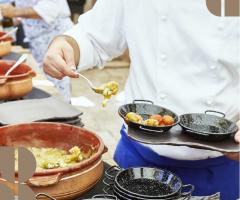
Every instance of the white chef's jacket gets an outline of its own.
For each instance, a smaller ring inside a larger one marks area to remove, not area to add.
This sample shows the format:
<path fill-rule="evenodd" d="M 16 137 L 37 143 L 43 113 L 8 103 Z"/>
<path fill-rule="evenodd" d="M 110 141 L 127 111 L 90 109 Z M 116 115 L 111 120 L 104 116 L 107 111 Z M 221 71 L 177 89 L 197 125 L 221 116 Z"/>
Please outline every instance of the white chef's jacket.
<path fill-rule="evenodd" d="M 98 0 L 94 8 L 79 18 L 79 23 L 71 30 L 66 33 L 76 39 L 80 48 L 80 69 L 86 69 L 93 66 L 102 66 L 108 61 L 122 53 L 128 46 L 131 59 L 130 73 L 125 87 L 126 103 L 131 102 L 135 99 L 145 99 L 152 100 L 156 104 L 169 108 L 179 114 L 195 112 L 203 112 L 208 109 L 220 111 L 226 113 L 226 117 L 233 120 L 239 120 L 239 99 L 240 43 L 240 18 L 229 17 L 223 18 L 214 16 L 208 11 L 204 0 L 186 0 L 182 1 L 176 0 Z M 157 153 L 172 158 L 188 160 L 204 159 L 210 157 L 216 157 L 222 154 L 212 151 L 163 145 L 153 146 L 147 145 Z"/>

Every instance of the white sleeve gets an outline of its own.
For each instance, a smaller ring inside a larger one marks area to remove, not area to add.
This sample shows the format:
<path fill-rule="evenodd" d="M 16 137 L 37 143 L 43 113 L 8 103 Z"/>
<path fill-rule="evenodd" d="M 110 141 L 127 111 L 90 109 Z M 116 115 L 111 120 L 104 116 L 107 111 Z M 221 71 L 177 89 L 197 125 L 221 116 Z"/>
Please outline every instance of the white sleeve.
<path fill-rule="evenodd" d="M 42 17 L 43 20 L 49 24 L 50 24 L 58 17 L 62 15 L 63 16 L 70 16 L 70 11 L 66 0 L 40 0 L 42 1 L 38 1 L 38 2 L 33 8 L 38 14 L 38 15 Z"/>
<path fill-rule="evenodd" d="M 86 13 L 80 16 L 78 24 L 65 34 L 74 38 L 77 42 L 79 46 L 80 50 L 80 62 L 79 64 L 80 70 L 86 69 L 95 66 L 102 67 L 108 61 L 115 57 L 119 56 L 126 48 L 126 43 L 124 33 L 123 20 L 124 22 L 123 7 L 123 0 L 98 0 L 93 9 Z"/>

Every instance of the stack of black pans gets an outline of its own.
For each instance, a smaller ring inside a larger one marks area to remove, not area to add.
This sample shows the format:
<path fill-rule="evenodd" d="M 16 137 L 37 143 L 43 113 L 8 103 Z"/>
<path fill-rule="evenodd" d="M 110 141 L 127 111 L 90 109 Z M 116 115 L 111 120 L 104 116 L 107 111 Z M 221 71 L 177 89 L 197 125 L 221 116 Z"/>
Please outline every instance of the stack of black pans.
<path fill-rule="evenodd" d="M 107 193 L 112 193 L 117 196 L 121 200 L 135 200 L 156 199 L 160 200 L 161 199 L 167 200 L 178 199 L 189 199 L 194 189 L 194 186 L 190 184 L 186 185 L 183 185 L 181 180 L 178 176 L 174 174 L 169 171 L 163 169 L 142 167 L 125 169 L 125 170 L 119 168 L 115 166 L 108 169 L 105 174 L 107 178 L 104 181 L 106 186 L 104 190 Z"/>

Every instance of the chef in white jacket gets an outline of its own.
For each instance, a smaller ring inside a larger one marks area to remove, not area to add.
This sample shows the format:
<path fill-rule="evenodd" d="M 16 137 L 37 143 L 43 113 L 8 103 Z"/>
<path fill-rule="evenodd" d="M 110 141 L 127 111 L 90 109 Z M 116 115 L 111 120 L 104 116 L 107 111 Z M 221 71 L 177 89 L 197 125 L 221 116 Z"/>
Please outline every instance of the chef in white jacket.
<path fill-rule="evenodd" d="M 24 31 L 26 36 L 25 41 L 29 43 L 32 52 L 34 57 L 37 61 L 41 67 L 45 53 L 51 40 L 57 35 L 64 33 L 67 30 L 73 27 L 73 24 L 70 18 L 71 13 L 68 4 L 66 0 L 14 0 L 16 7 L 10 4 L 0 4 L 0 8 L 2 15 L 7 17 L 14 18 L 19 18 L 23 25 Z M 71 96 L 71 90 L 70 79 L 67 77 L 62 80 L 58 80 L 48 77 L 55 85 L 59 90 L 62 95 L 66 101 L 70 102 Z"/>
<path fill-rule="evenodd" d="M 236 17 L 216 17 L 208 11 L 205 1 L 175 0 L 98 0 L 94 8 L 79 18 L 79 23 L 72 29 L 55 39 L 49 48 L 45 58 L 44 67 L 45 72 L 54 77 L 60 79 L 66 76 L 74 78 L 78 75 L 70 69 L 79 65 L 79 70 L 84 70 L 94 66 L 100 67 L 113 58 L 120 55 L 128 46 L 131 60 L 130 73 L 125 87 L 126 103 L 130 103 L 135 99 L 145 99 L 152 100 L 156 104 L 166 107 L 180 114 L 187 113 L 200 113 L 210 109 L 225 112 L 227 118 L 236 122 L 239 121 L 239 86 L 240 54 L 239 50 L 240 34 L 240 20 Z M 184 183 L 192 183 L 196 187 L 194 195 L 208 195 L 215 192 L 221 192 L 221 200 L 236 200 L 239 196 L 239 162 L 229 159 L 229 157 L 239 159 L 239 154 L 231 154 L 227 157 L 219 152 L 192 148 L 163 145 L 145 145 L 129 140 L 126 135 L 127 126 L 123 126 L 121 133 L 122 137 L 117 147 L 114 158 L 120 166 L 125 168 L 135 166 L 153 166 L 165 168 L 179 175 Z M 239 131 L 235 136 L 236 142 L 240 141 Z"/>

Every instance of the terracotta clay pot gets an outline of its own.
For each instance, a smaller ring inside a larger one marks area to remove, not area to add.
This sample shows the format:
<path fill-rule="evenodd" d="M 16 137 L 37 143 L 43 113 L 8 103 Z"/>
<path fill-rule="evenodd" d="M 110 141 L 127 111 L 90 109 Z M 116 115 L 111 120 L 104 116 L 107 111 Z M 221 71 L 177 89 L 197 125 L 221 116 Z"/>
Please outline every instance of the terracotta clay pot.
<path fill-rule="evenodd" d="M 8 55 L 11 51 L 12 47 L 12 43 L 13 39 L 12 37 L 8 37 L 4 39 L 0 39 L 0 57 Z M 0 32 L 0 36 L 1 38 L 4 34 L 5 36 L 5 32 Z"/>
<path fill-rule="evenodd" d="M 70 167 L 43 170 L 35 172 L 34 176 L 25 183 L 29 185 L 35 193 L 45 193 L 57 199 L 71 199 L 80 195 L 92 188 L 100 179 L 103 173 L 103 169 L 102 154 L 106 152 L 107 150 L 102 141 L 96 134 L 80 127 L 57 123 L 38 122 L 40 123 L 34 123 L 13 125 L 0 128 L 0 146 L 29 147 L 53 147 L 68 150 L 74 146 L 79 146 L 82 150 L 87 152 L 90 150 L 95 152 L 91 157 Z M 6 184 L 16 192 L 17 192 L 17 183 L 13 184 L 7 182 L 0 178 L 0 184 Z"/>
<path fill-rule="evenodd" d="M 0 100 L 11 100 L 20 98 L 31 92 L 32 88 L 32 78 L 37 75 L 36 74 L 28 65 L 24 64 L 22 64 L 15 69 L 9 76 L 4 76 L 4 75 L 7 71 L 15 62 L 16 61 L 8 61 L 0 60 Z"/>

